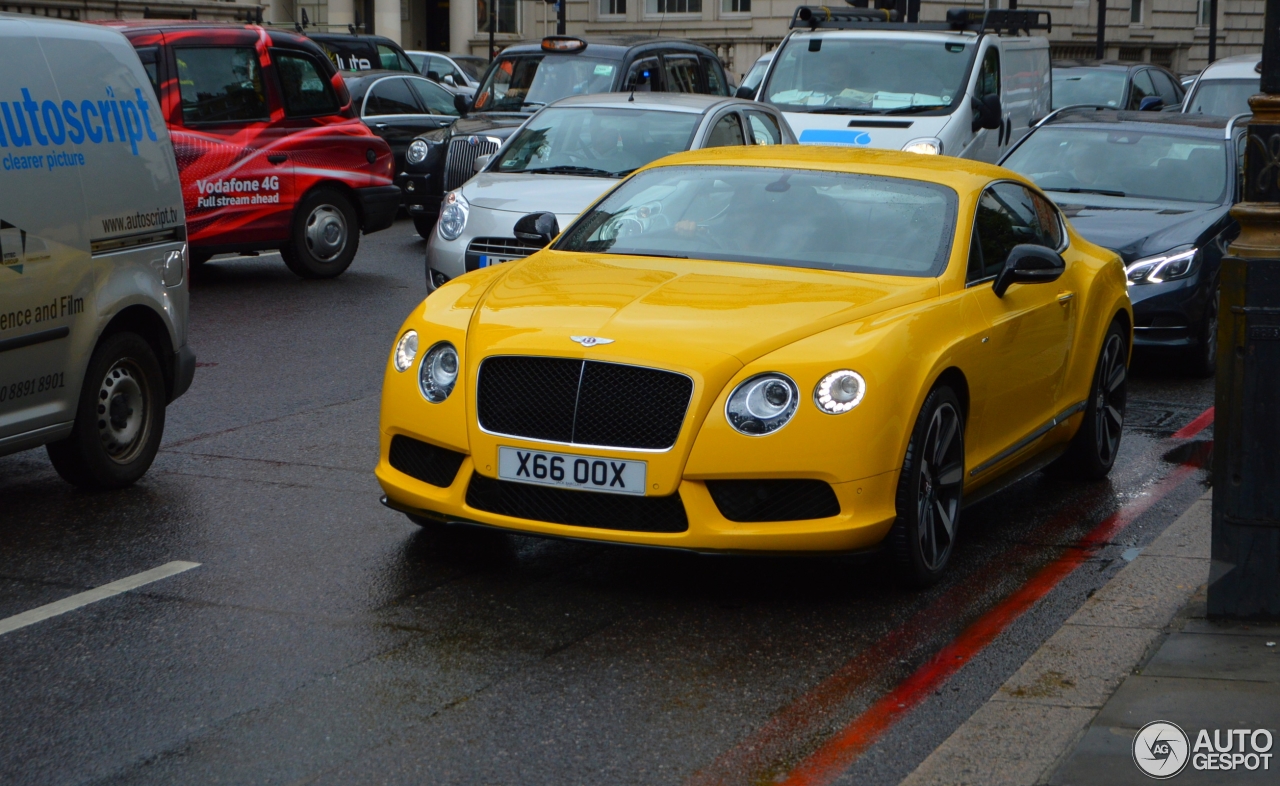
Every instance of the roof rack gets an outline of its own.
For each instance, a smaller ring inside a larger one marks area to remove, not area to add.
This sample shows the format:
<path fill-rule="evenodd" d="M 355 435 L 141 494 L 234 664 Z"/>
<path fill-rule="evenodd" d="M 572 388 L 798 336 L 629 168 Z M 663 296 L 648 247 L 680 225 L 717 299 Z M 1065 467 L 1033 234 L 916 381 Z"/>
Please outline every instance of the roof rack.
<path fill-rule="evenodd" d="M 807 28 L 811 30 L 824 29 L 881 29 L 887 22 L 902 30 L 991 32 L 1013 35 L 1025 31 L 1029 36 L 1032 30 L 1052 31 L 1051 13 L 1047 11 L 994 9 L 985 11 L 972 11 L 962 8 L 948 9 L 946 22 L 902 22 L 907 0 L 897 0 L 896 7 L 884 8 L 832 8 L 824 6 L 797 6 L 788 29 Z M 878 0 L 877 5 L 883 4 L 885 0 Z"/>

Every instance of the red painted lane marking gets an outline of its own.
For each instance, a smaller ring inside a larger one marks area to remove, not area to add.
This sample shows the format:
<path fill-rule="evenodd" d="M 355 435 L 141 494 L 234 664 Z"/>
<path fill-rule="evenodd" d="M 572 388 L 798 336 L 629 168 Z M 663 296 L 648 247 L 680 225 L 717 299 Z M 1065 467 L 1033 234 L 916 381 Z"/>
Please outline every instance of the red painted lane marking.
<path fill-rule="evenodd" d="M 1190 439 L 1214 422 L 1214 407 L 1211 407 L 1199 415 L 1186 426 L 1176 432 L 1172 436 L 1173 439 Z"/>

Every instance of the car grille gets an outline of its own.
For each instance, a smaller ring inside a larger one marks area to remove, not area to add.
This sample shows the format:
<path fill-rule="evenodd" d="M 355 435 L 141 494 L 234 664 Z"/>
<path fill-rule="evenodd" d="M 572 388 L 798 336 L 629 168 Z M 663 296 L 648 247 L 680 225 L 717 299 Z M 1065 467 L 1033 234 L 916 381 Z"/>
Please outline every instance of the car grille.
<path fill-rule="evenodd" d="M 747 480 L 720 480 L 706 481 L 706 486 L 721 514 L 730 521 L 746 522 L 791 521 L 831 517 L 840 514 L 840 505 L 830 485 L 820 480 L 751 479 Z"/>
<path fill-rule="evenodd" d="M 481 427 L 494 434 L 579 445 L 639 449 L 664 450 L 674 446 L 687 410 L 694 382 L 683 374 L 631 365 L 550 357 L 498 356 L 485 359 L 480 369 L 477 393 L 478 416 Z"/>
<path fill-rule="evenodd" d="M 465 270 L 470 271 L 480 268 L 481 255 L 486 257 L 486 266 L 501 262 L 511 261 L 529 256 L 543 246 L 534 241 L 523 241 L 513 238 L 503 238 L 489 237 L 474 239 L 468 246 L 465 253 Z"/>
<path fill-rule="evenodd" d="M 446 157 L 443 185 L 446 192 L 459 187 L 474 175 L 474 162 L 480 156 L 494 154 L 500 145 L 499 141 L 491 137 L 469 135 L 455 137 L 451 140 Z"/>
<path fill-rule="evenodd" d="M 688 531 L 688 519 L 679 493 L 661 497 L 644 497 L 552 488 L 492 479 L 476 473 L 471 477 L 466 496 L 466 504 L 475 509 L 515 518 L 574 526 L 627 531 L 672 533 Z"/>
<path fill-rule="evenodd" d="M 446 488 L 452 484 L 464 458 L 464 454 L 432 445 L 401 435 L 397 435 L 392 437 L 388 459 L 392 467 L 403 473 L 429 484 Z"/>

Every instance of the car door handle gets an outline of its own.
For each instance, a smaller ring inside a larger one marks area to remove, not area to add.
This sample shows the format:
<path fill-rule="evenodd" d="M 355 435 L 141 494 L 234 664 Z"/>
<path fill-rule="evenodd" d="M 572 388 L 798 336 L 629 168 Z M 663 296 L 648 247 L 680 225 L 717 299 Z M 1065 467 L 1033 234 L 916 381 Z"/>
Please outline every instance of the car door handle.
<path fill-rule="evenodd" d="M 287 159 L 287 155 L 282 153 L 278 153 L 274 154 L 267 154 L 267 160 L 273 164 L 283 164 Z"/>
<path fill-rule="evenodd" d="M 1060 292 L 1057 297 L 1059 304 L 1065 305 L 1071 301 L 1075 296 L 1075 292 Z"/>
<path fill-rule="evenodd" d="M 386 123 L 377 123 L 373 126 L 378 129 L 385 129 L 388 127 Z"/>

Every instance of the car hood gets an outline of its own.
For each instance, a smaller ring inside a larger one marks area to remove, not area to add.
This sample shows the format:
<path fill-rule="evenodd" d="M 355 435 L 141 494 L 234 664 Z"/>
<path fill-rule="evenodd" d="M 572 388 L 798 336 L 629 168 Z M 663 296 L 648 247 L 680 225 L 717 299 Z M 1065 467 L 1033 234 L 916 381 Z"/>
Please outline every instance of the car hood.
<path fill-rule="evenodd" d="M 1116 251 L 1127 264 L 1143 257 L 1162 253 L 1178 246 L 1199 243 L 1206 232 L 1225 216 L 1230 206 L 1208 206 L 1198 203 L 1111 198 L 1090 199 L 1086 205 L 1077 201 L 1081 195 L 1049 193 L 1058 199 L 1058 204 L 1074 228 L 1089 241 Z"/>
<path fill-rule="evenodd" d="M 671 367 L 675 357 L 695 374 L 710 373 L 711 368 L 734 369 L 778 348 L 849 321 L 937 296 L 937 279 L 867 275 L 756 264 L 584 254 L 545 250 L 513 266 L 487 291 L 474 314 L 468 339 L 485 354 L 550 354 L 574 356 L 582 348 L 571 342 L 570 336 L 593 336 L 613 341 L 587 350 L 593 358 Z"/>
<path fill-rule="evenodd" d="M 603 194 L 620 182 L 620 178 L 567 176 L 563 175 L 510 174 L 481 172 L 463 186 L 463 194 L 471 205 L 492 210 L 525 214 L 536 212 L 551 212 L 559 216 L 576 216 Z"/>

